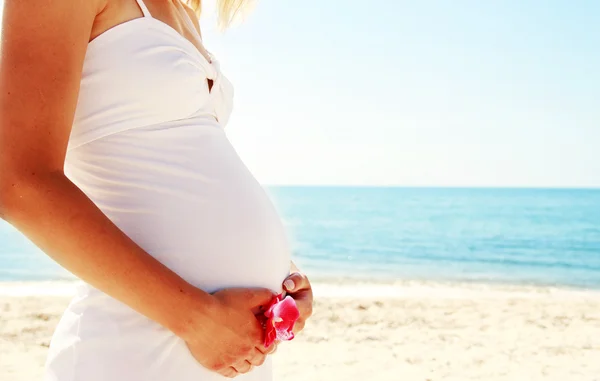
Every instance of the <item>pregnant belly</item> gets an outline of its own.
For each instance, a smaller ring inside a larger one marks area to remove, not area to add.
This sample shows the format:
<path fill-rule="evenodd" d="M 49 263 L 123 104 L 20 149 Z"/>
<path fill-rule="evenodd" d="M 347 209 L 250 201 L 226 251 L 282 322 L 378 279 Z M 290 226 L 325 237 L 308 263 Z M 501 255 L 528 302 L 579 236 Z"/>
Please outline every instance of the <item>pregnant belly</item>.
<path fill-rule="evenodd" d="M 282 281 L 289 271 L 290 251 L 283 225 L 267 194 L 244 165 L 220 128 L 188 125 L 181 121 L 181 125 L 137 129 L 106 137 L 70 151 L 67 156 L 66 173 L 100 208 L 113 222 L 146 251 L 191 283 L 209 292 L 228 287 L 266 287 L 280 292 Z"/>

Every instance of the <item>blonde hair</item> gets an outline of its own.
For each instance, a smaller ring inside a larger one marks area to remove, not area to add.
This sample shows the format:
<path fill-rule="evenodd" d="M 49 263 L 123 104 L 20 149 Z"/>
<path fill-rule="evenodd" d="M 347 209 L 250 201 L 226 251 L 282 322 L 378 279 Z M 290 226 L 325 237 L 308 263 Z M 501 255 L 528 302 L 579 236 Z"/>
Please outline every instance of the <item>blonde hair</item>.
<path fill-rule="evenodd" d="M 233 22 L 241 16 L 250 1 L 251 0 L 216 0 L 217 5 L 218 19 L 219 27 L 224 29 L 231 25 Z M 193 8 L 197 15 L 200 17 L 201 9 L 201 0 L 186 0 L 188 5 Z"/>

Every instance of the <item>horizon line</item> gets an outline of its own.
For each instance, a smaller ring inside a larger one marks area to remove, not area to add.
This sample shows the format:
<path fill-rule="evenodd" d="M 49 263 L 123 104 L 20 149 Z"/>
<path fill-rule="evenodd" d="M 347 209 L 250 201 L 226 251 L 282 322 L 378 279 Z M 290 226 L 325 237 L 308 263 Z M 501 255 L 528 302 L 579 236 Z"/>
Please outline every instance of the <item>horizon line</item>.
<path fill-rule="evenodd" d="M 394 188 L 417 189 L 495 189 L 518 190 L 600 190 L 600 186 L 529 186 L 509 185 L 505 186 L 499 185 L 413 185 L 391 184 L 305 184 L 273 184 L 263 183 L 262 185 L 266 187 L 293 188 L 291 187 L 300 188 Z"/>

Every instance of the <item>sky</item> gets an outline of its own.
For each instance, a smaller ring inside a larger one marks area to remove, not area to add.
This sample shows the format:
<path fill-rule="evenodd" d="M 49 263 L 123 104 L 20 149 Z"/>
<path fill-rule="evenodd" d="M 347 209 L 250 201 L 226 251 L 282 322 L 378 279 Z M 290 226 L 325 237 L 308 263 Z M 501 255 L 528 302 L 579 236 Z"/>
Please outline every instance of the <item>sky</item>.
<path fill-rule="evenodd" d="M 229 138 L 250 170 L 263 184 L 429 186 L 570 187 L 600 187 L 600 2 L 593 0 L 455 0 L 362 0 L 259 0 L 244 22 L 223 33 L 215 28 L 213 0 L 206 0 L 201 21 L 206 47 L 213 52 L 236 89 L 234 113 L 227 128 Z"/>

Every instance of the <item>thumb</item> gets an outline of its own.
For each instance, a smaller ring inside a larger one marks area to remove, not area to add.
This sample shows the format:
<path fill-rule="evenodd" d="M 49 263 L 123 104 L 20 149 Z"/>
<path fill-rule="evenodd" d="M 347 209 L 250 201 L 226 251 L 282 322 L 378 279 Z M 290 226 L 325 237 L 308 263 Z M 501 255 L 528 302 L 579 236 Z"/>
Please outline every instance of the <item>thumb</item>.
<path fill-rule="evenodd" d="M 283 286 L 286 291 L 292 293 L 303 289 L 310 288 L 310 284 L 306 276 L 299 272 L 294 272 L 287 277 L 284 281 Z"/>

